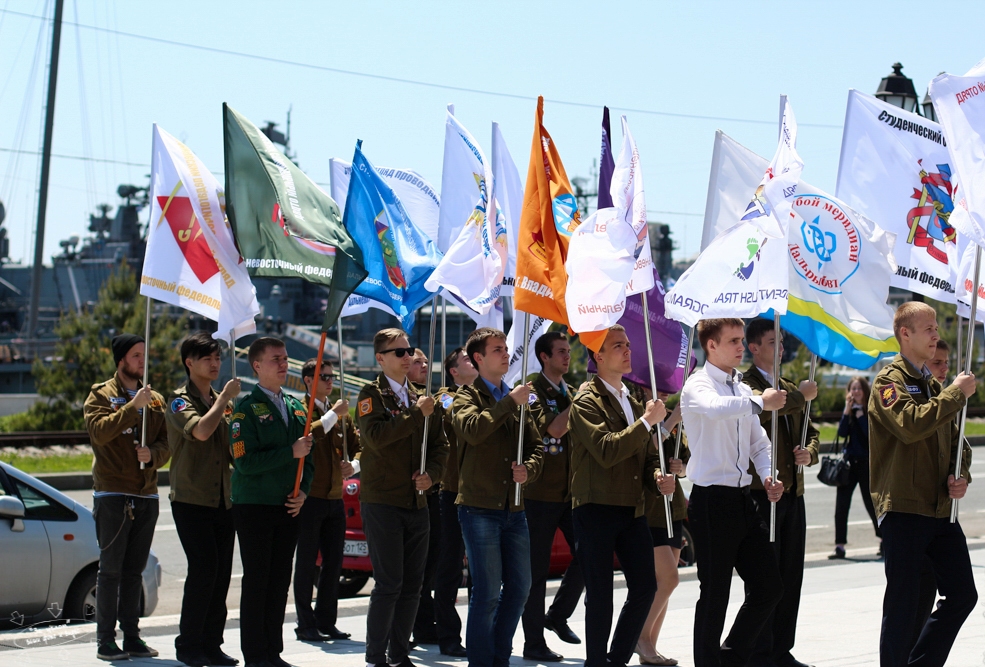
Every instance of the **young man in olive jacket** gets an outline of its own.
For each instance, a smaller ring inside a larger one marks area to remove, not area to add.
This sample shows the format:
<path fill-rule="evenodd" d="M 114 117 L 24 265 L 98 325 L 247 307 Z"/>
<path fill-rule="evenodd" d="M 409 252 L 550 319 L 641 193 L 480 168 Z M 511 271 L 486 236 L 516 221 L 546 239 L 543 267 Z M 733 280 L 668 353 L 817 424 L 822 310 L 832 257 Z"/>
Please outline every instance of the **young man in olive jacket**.
<path fill-rule="evenodd" d="M 797 384 L 781 376 L 778 385 L 786 394 L 786 404 L 778 411 L 776 476 L 784 484 L 784 493 L 776 504 L 775 539 L 772 545 L 776 555 L 783 586 L 783 596 L 760 634 L 753 656 L 753 661 L 767 663 L 771 660 L 778 667 L 808 667 L 791 655 L 795 640 L 803 578 L 807 528 L 803 470 L 798 471 L 798 466 L 811 466 L 818 463 L 819 433 L 805 414 L 806 401 L 816 398 L 817 384 L 807 379 Z M 775 333 L 772 319 L 757 318 L 746 326 L 746 342 L 752 358 L 751 367 L 742 374 L 742 381 L 752 389 L 754 395 L 762 395 L 765 390 L 772 388 Z M 771 504 L 753 465 L 749 470 L 752 476 L 751 495 L 762 518 L 768 524 L 771 517 Z M 772 435 L 772 412 L 764 410 L 759 416 L 762 427 L 768 435 Z M 805 448 L 800 447 L 805 418 L 807 422 L 807 438 Z M 783 356 L 783 343 L 781 335 L 779 355 Z"/>
<path fill-rule="evenodd" d="M 568 421 L 572 446 L 572 520 L 576 542 L 576 553 L 584 574 L 586 590 L 586 667 L 628 664 L 641 633 L 657 587 L 651 536 L 644 513 L 644 486 L 664 495 L 674 493 L 676 477 L 672 474 L 663 475 L 658 469 L 658 457 L 653 441 L 654 432 L 667 414 L 662 400 L 648 401 L 645 407 L 631 397 L 621 378 L 632 370 L 630 343 L 623 326 L 617 325 L 610 328 L 599 352 L 590 352 L 597 365 L 597 375 L 585 389 L 577 394 L 571 406 Z M 606 648 L 612 624 L 613 600 L 613 554 L 617 555 L 626 579 L 628 591 L 607 653 Z"/>
<path fill-rule="evenodd" d="M 886 581 L 880 649 L 881 667 L 895 667 L 910 664 L 942 666 L 964 621 L 977 605 L 977 595 L 966 539 L 959 522 L 950 523 L 951 502 L 963 498 L 968 488 L 970 459 L 962 465 L 960 480 L 955 478 L 959 432 L 955 418 L 976 388 L 974 375 L 961 373 L 944 389 L 925 366 L 933 358 L 939 337 L 935 310 L 923 302 L 902 303 L 894 316 L 894 333 L 900 345 L 900 354 L 876 375 L 869 403 L 870 469 L 871 493 L 882 531 Z M 918 612 L 920 591 L 917 583 L 926 558 L 930 558 L 942 600 L 925 624 L 914 647 L 910 641 L 920 620 Z"/>
<path fill-rule="evenodd" d="M 251 344 L 247 358 L 259 384 L 236 403 L 230 426 L 230 445 L 234 460 L 232 483 L 233 514 L 239 542 L 243 573 L 240 612 L 241 647 L 247 667 L 288 666 L 279 656 L 283 649 L 283 625 L 300 522 L 298 516 L 311 484 L 314 467 L 310 455 L 312 437 L 303 435 L 307 414 L 302 402 L 281 390 L 287 376 L 288 354 L 283 342 L 277 338 L 260 337 Z M 305 459 L 298 496 L 293 495 L 299 459 Z"/>
<path fill-rule="evenodd" d="M 473 585 L 466 630 L 466 646 L 470 667 L 502 667 L 509 663 L 515 631 L 528 595 L 531 581 L 530 570 L 529 535 L 522 498 L 518 505 L 515 501 L 515 484 L 525 485 L 536 480 L 541 471 L 543 453 L 539 446 L 539 435 L 531 421 L 527 420 L 522 461 L 517 461 L 517 450 L 520 433 L 520 405 L 530 402 L 531 386 L 523 383 L 511 390 L 502 380 L 510 365 L 505 333 L 485 326 L 470 334 L 465 350 L 480 376 L 470 385 L 461 387 L 455 397 L 453 423 L 459 439 L 459 518 L 468 556 Z"/>
<path fill-rule="evenodd" d="M 545 614 L 546 585 L 555 533 L 560 528 L 571 550 L 575 555 L 575 540 L 571 520 L 570 480 L 571 474 L 571 450 L 567 424 L 572 392 L 563 379 L 570 362 L 570 346 L 563 333 L 550 331 L 537 339 L 534 349 L 543 371 L 533 380 L 531 418 L 541 436 L 540 444 L 543 458 L 543 467 L 540 477 L 525 488 L 525 510 L 530 537 L 531 569 L 532 584 L 522 619 L 525 640 L 524 659 L 555 663 L 564 657 L 550 650 L 544 638 L 545 628 L 555 632 L 562 641 L 576 645 L 582 642 L 569 627 L 567 621 L 575 609 L 584 589 L 584 580 L 576 554 L 567 568 L 549 611 Z"/>
<path fill-rule="evenodd" d="M 187 560 L 187 566 L 178 635 L 175 640 L 177 659 L 190 667 L 203 667 L 207 665 L 234 665 L 239 662 L 220 650 L 227 613 L 226 601 L 231 575 L 235 533 L 231 508 L 231 455 L 229 445 L 229 424 L 233 409 L 233 400 L 240 394 L 241 386 L 237 378 L 229 380 L 220 394 L 210 386 L 219 376 L 222 358 L 219 343 L 206 332 L 196 332 L 187 337 L 180 346 L 180 354 L 189 380 L 168 397 L 165 413 L 171 454 L 170 477 L 170 494 L 172 517 Z"/>
<path fill-rule="evenodd" d="M 376 360 L 382 370 L 376 380 L 363 386 L 358 398 L 357 410 L 361 442 L 361 512 L 375 580 L 367 615 L 366 660 L 369 665 L 413 665 L 407 656 L 423 580 L 429 531 L 426 490 L 441 476 L 448 453 L 440 418 L 434 414 L 434 399 L 418 393 L 406 377 L 415 353 L 405 333 L 399 329 L 383 329 L 373 338 Z M 420 469 L 425 427 L 428 432 L 425 469 Z"/>
<path fill-rule="evenodd" d="M 113 339 L 111 345 L 117 372 L 111 380 L 93 385 L 84 405 L 84 416 L 93 451 L 93 511 L 100 554 L 96 593 L 97 657 L 108 660 L 158 656 L 158 652 L 140 640 L 138 625 L 143 572 L 148 557 L 159 512 L 157 470 L 167 462 L 169 456 L 162 395 L 142 384 L 145 349 L 144 338 L 131 334 L 121 334 Z M 115 629 L 118 618 L 124 638 L 122 651 L 115 642 Z M 147 447 L 141 446 L 142 422 L 147 419 Z"/>
<path fill-rule="evenodd" d="M 359 441 L 352 418 L 348 415 L 348 401 L 341 398 L 333 404 L 328 403 L 334 381 L 333 365 L 323 360 L 316 391 L 312 428 L 312 454 L 314 473 L 309 492 L 301 511 L 293 587 L 298 626 L 295 631 L 298 640 L 319 642 L 328 639 L 337 640 L 348 639 L 351 635 L 337 630 L 338 589 L 343 560 L 346 520 L 342 491 L 344 480 L 353 475 L 353 466 L 343 455 L 343 444 L 349 458 L 359 452 Z M 302 367 L 301 375 L 307 391 L 303 403 L 309 407 L 317 360 L 309 359 Z M 322 560 L 318 581 L 317 603 L 312 610 L 312 590 L 317 558 L 320 551 Z"/>

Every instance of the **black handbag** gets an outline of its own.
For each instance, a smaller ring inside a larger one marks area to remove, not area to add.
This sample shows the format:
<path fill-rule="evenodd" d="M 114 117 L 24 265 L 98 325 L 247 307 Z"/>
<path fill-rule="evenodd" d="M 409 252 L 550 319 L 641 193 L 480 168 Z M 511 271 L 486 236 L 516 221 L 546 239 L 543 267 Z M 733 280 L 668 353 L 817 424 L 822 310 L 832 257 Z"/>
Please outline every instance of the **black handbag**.
<path fill-rule="evenodd" d="M 838 454 L 831 456 L 822 457 L 820 470 L 818 474 L 818 480 L 826 485 L 835 487 L 844 486 L 850 482 L 850 463 L 843 455 L 839 446 L 839 440 L 836 435 L 834 446 L 834 450 Z"/>

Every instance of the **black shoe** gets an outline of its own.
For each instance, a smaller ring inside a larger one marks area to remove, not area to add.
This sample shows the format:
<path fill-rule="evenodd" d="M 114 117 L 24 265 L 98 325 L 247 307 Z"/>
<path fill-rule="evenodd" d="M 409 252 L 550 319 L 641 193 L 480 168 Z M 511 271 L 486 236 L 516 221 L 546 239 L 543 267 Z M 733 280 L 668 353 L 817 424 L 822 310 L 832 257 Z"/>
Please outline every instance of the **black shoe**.
<path fill-rule="evenodd" d="M 260 660 L 262 661 L 246 663 L 245 667 L 273 667 L 272 663 L 267 660 Z"/>
<path fill-rule="evenodd" d="M 315 628 L 296 628 L 295 631 L 296 636 L 299 641 L 312 642 L 323 642 L 328 638 Z"/>
<path fill-rule="evenodd" d="M 184 649 L 176 650 L 176 660 L 190 667 L 208 667 L 212 664 L 208 656 L 202 651 Z"/>
<path fill-rule="evenodd" d="M 297 667 L 283 660 L 279 655 L 271 657 L 268 657 L 267 662 L 273 667 Z"/>
<path fill-rule="evenodd" d="M 127 651 L 121 650 L 114 640 L 98 644 L 97 653 L 97 658 L 108 661 L 129 660 L 130 655 Z"/>
<path fill-rule="evenodd" d="M 523 655 L 523 659 L 544 663 L 559 662 L 564 659 L 562 655 L 552 651 L 546 646 L 535 648 L 524 648 Z"/>
<path fill-rule="evenodd" d="M 580 638 L 571 630 L 566 621 L 562 620 L 554 620 L 547 616 L 544 621 L 544 628 L 555 633 L 561 641 L 571 644 L 581 644 Z"/>
<path fill-rule="evenodd" d="M 828 559 L 834 560 L 837 559 L 845 559 L 846 556 L 846 552 L 844 547 L 837 545 L 833 553 L 828 555 Z"/>
<path fill-rule="evenodd" d="M 798 660 L 788 653 L 785 658 L 778 659 L 774 659 L 774 664 L 778 667 L 814 667 L 813 665 L 809 665 Z"/>
<path fill-rule="evenodd" d="M 208 660 L 208 664 L 217 667 L 234 667 L 239 664 L 239 660 L 223 652 L 220 648 L 217 647 L 213 649 L 206 649 L 205 654 Z"/>
<path fill-rule="evenodd" d="M 396 665 L 396 667 L 418 667 L 411 661 L 409 657 L 405 657 L 401 662 Z"/>
<path fill-rule="evenodd" d="M 138 658 L 155 657 L 159 656 L 159 652 L 146 644 L 143 640 L 137 637 L 125 638 L 123 644 L 123 650 L 128 653 L 130 657 Z"/>
<path fill-rule="evenodd" d="M 334 640 L 345 640 L 350 638 L 351 634 L 339 630 L 334 625 L 326 628 L 319 628 L 318 631 L 327 638 Z"/>
<path fill-rule="evenodd" d="M 467 657 L 467 649 L 460 643 L 453 645 L 447 645 L 440 648 L 440 652 L 441 654 L 453 657 Z"/>

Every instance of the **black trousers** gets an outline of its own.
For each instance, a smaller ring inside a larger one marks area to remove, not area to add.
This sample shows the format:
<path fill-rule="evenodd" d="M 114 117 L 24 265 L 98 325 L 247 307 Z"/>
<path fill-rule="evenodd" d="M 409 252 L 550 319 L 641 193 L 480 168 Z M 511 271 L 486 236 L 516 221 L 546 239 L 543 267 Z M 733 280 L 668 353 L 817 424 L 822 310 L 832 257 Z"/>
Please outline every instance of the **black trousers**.
<path fill-rule="evenodd" d="M 959 523 L 951 524 L 948 518 L 936 518 L 890 511 L 883 517 L 882 526 L 886 581 L 880 649 L 880 667 L 895 667 L 910 665 L 938 667 L 944 665 L 952 645 L 964 621 L 976 606 L 978 597 L 974 581 L 966 540 Z M 943 598 L 922 628 L 915 646 L 910 649 L 914 626 L 917 622 L 920 590 L 915 584 L 928 557 L 931 562 L 938 589 Z"/>
<path fill-rule="evenodd" d="M 441 538 L 441 517 L 439 491 L 427 495 L 429 526 L 428 551 L 425 563 L 424 574 L 420 599 L 413 629 L 413 634 L 417 643 L 426 643 L 436 637 L 436 623 L 435 608 L 432 593 L 434 589 L 437 569 L 440 556 Z"/>
<path fill-rule="evenodd" d="M 142 573 L 146 565 L 159 512 L 159 503 L 157 499 L 118 495 L 94 498 L 93 514 L 100 553 L 96 595 L 96 636 L 99 643 L 111 641 L 116 637 L 115 629 L 118 620 L 124 637 L 139 637 L 139 620 L 142 585 Z"/>
<path fill-rule="evenodd" d="M 246 663 L 259 662 L 278 656 L 283 650 L 282 629 L 290 584 L 293 560 L 299 533 L 299 518 L 291 516 L 283 505 L 233 504 L 233 514 L 239 543 L 243 572 L 240 611 L 241 649 Z"/>
<path fill-rule="evenodd" d="M 547 502 L 532 500 L 524 500 L 525 509 L 530 537 L 530 551 L 532 584 L 522 617 L 526 648 L 547 648 L 544 633 L 546 584 L 549 571 L 552 547 L 556 531 L 560 528 L 574 557 L 565 573 L 547 616 L 565 622 L 574 612 L 585 586 L 583 575 L 575 551 L 575 539 L 572 523 L 571 502 Z"/>
<path fill-rule="evenodd" d="M 652 541 L 645 517 L 634 517 L 636 508 L 595 504 L 584 504 L 571 511 L 575 538 L 575 553 L 581 564 L 586 590 L 586 610 L 585 614 L 586 636 L 586 667 L 606 667 L 607 661 L 621 666 L 628 664 L 643 627 L 657 587 L 653 556 Z M 627 583 L 627 597 L 620 612 L 608 653 L 606 647 L 612 625 L 613 603 L 613 553 L 617 555 Z"/>
<path fill-rule="evenodd" d="M 296 553 L 293 588 L 298 628 L 302 630 L 312 628 L 328 630 L 336 625 L 338 610 L 338 589 L 343 560 L 346 520 L 343 500 L 307 497 L 299 515 L 300 522 Z M 318 580 L 317 602 L 312 610 L 312 597 L 317 558 L 319 551 L 323 557 Z"/>
<path fill-rule="evenodd" d="M 442 648 L 453 647 L 462 643 L 462 622 L 455 607 L 459 590 L 463 582 L 463 567 L 465 547 L 455 501 L 458 493 L 443 490 L 439 492 L 440 515 L 440 548 L 434 580 L 433 595 L 434 616 L 439 644 Z"/>
<path fill-rule="evenodd" d="M 771 545 L 767 526 L 757 512 L 748 488 L 694 485 L 688 507 L 689 526 L 694 542 L 700 588 L 700 594 L 695 610 L 693 654 L 695 667 L 745 666 L 752 655 L 756 640 L 767 623 L 774 608 L 782 597 L 783 589 L 779 568 Z M 733 568 L 745 582 L 748 591 L 725 641 L 721 641 L 729 598 Z"/>
<path fill-rule="evenodd" d="M 367 618 L 366 645 L 366 662 L 370 664 L 398 664 L 408 656 L 411 633 L 420 597 L 427 551 L 429 528 L 428 510 L 424 509 L 405 509 L 384 504 L 362 502 L 361 507 L 364 531 L 368 542 L 375 583 L 371 595 Z"/>
<path fill-rule="evenodd" d="M 221 646 L 227 614 L 226 599 L 230 582 L 235 538 L 235 532 L 232 511 L 221 501 L 217 508 L 172 501 L 171 509 L 178 536 L 187 559 L 187 571 L 182 602 L 178 636 L 174 639 L 176 649 L 188 651 L 213 651 Z"/>
<path fill-rule="evenodd" d="M 881 531 L 877 519 L 870 492 L 869 479 L 870 470 L 868 458 L 849 457 L 850 469 L 850 483 L 836 488 L 835 529 L 835 544 L 847 544 L 849 511 L 856 486 L 860 489 L 864 506 L 872 522 L 877 537 L 881 537 Z"/>
<path fill-rule="evenodd" d="M 804 562 L 806 542 L 806 513 L 804 496 L 797 497 L 792 493 L 784 493 L 776 507 L 775 541 L 772 545 L 778 566 L 783 587 L 783 595 L 760 634 L 754 649 L 751 665 L 768 664 L 772 660 L 780 663 L 788 661 L 794 646 L 804 572 Z M 770 520 L 771 506 L 765 491 L 752 490 L 751 494 L 759 515 L 767 526 Z M 747 597 L 752 591 L 748 582 L 745 587 Z"/>

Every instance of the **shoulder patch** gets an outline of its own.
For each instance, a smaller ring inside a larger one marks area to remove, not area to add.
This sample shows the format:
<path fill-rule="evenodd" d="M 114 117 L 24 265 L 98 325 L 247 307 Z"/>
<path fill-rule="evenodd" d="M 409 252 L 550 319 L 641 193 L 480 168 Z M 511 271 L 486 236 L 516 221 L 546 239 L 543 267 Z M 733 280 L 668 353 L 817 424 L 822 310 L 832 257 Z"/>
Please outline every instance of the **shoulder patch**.
<path fill-rule="evenodd" d="M 236 412 L 231 415 L 231 419 L 236 420 L 245 418 L 245 413 L 240 412 Z"/>
<path fill-rule="evenodd" d="M 236 441 L 232 443 L 233 454 L 234 458 L 242 458 L 245 454 L 245 441 Z"/>
<path fill-rule="evenodd" d="M 536 393 L 532 392 L 529 394 L 528 401 L 528 405 L 533 405 L 538 399 L 538 397 Z"/>
<path fill-rule="evenodd" d="M 231 431 L 231 436 L 233 440 L 238 440 L 240 436 L 241 432 L 241 423 L 238 421 L 233 421 L 230 427 Z"/>
<path fill-rule="evenodd" d="M 891 383 L 880 390 L 880 397 L 883 407 L 891 407 L 898 399 L 898 394 L 894 383 Z"/>
<path fill-rule="evenodd" d="M 176 397 L 170 404 L 170 408 L 173 413 L 178 413 L 184 410 L 188 407 L 188 402 L 184 399 L 180 397 Z"/>
<path fill-rule="evenodd" d="M 442 393 L 439 400 L 441 406 L 445 409 L 450 409 L 453 404 L 454 399 L 451 395 L 447 393 Z"/>
<path fill-rule="evenodd" d="M 269 410 L 268 406 L 264 403 L 255 403 L 250 405 L 253 412 L 256 416 L 260 416 L 264 415 L 269 414 Z"/>
<path fill-rule="evenodd" d="M 362 416 L 369 414 L 372 410 L 372 398 L 367 398 L 360 401 L 358 405 L 359 407 L 359 415 Z"/>
<path fill-rule="evenodd" d="M 294 415 L 296 416 L 303 417 L 307 417 L 307 413 L 304 410 L 300 409 L 295 409 L 294 411 Z"/>

